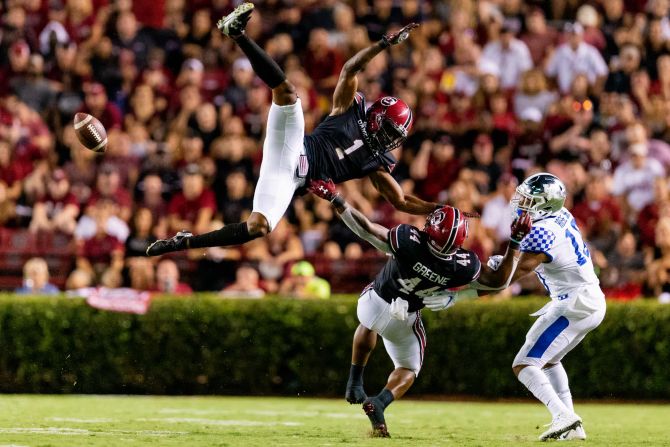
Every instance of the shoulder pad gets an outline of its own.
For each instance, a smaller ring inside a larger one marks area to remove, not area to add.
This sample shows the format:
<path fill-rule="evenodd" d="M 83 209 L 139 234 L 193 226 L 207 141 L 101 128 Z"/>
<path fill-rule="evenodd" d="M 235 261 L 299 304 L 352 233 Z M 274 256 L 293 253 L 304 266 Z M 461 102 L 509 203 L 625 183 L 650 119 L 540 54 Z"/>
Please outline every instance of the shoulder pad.
<path fill-rule="evenodd" d="M 555 240 L 555 233 L 546 226 L 534 225 L 531 231 L 523 240 L 520 248 L 522 252 L 539 253 L 546 253 L 551 249 Z"/>
<path fill-rule="evenodd" d="M 395 254 L 405 249 L 410 249 L 419 247 L 421 244 L 421 240 L 419 231 L 417 228 L 407 224 L 401 224 L 391 229 L 389 235 L 389 239 L 392 250 Z"/>

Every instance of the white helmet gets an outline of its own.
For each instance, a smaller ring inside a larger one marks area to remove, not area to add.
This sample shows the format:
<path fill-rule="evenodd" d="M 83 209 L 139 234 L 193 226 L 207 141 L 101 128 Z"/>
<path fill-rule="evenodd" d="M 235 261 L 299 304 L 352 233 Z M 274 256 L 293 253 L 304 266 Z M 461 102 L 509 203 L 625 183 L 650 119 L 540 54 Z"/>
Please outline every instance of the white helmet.
<path fill-rule="evenodd" d="M 533 220 L 539 219 L 553 214 L 559 211 L 563 207 L 567 193 L 566 188 L 562 181 L 552 174 L 546 173 L 538 173 L 527 178 L 516 188 L 516 192 L 511 201 L 516 216 L 524 211 L 528 212 Z"/>

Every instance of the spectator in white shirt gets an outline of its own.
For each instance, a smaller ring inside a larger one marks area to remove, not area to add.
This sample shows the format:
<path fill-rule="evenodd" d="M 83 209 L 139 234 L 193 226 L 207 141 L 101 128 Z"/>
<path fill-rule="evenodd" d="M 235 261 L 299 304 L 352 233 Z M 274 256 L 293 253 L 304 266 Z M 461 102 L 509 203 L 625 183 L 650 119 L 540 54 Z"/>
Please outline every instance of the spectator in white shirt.
<path fill-rule="evenodd" d="M 642 143 L 636 143 L 629 146 L 630 159 L 623 163 L 615 170 L 612 185 L 612 192 L 615 196 L 619 196 L 620 202 L 625 215 L 634 220 L 639 211 L 654 200 L 654 183 L 656 178 L 665 175 L 665 171 L 661 163 L 654 159 L 647 156 L 648 152 L 648 148 L 646 144 Z"/>
<path fill-rule="evenodd" d="M 500 38 L 487 44 L 484 48 L 480 60 L 480 65 L 485 67 L 493 65 L 499 67 L 500 71 L 500 84 L 503 89 L 515 89 L 523 73 L 532 68 L 533 64 L 529 50 L 526 44 L 515 37 L 516 31 L 515 26 L 511 23 L 505 22 L 501 30 Z"/>
<path fill-rule="evenodd" d="M 510 206 L 510 202 L 518 185 L 518 180 L 511 173 L 503 173 L 498 180 L 496 194 L 489 199 L 484 206 L 482 212 L 481 222 L 488 236 L 494 239 L 497 244 L 507 240 L 510 234 L 510 226 L 513 220 L 513 214 Z"/>
<path fill-rule="evenodd" d="M 573 80 L 578 74 L 583 74 L 587 77 L 590 86 L 595 94 L 601 91 L 608 73 L 608 68 L 600 52 L 594 47 L 583 41 L 583 26 L 578 23 L 568 23 L 564 29 L 568 35 L 567 42 L 559 46 L 549 61 L 546 70 L 547 76 L 556 79 L 559 89 L 563 93 L 568 93 Z"/>

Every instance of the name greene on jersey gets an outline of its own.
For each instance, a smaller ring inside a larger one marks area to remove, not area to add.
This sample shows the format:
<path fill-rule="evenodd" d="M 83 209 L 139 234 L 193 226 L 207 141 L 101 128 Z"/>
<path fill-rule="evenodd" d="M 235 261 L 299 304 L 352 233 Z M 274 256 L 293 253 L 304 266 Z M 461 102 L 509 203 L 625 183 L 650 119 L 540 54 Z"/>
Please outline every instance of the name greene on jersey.
<path fill-rule="evenodd" d="M 393 255 L 375 279 L 372 285 L 375 291 L 381 298 L 390 303 L 394 298 L 403 298 L 409 302 L 409 312 L 416 311 L 424 307 L 423 298 L 446 290 L 464 286 L 475 280 L 479 277 L 481 266 L 480 260 L 475 253 L 461 248 L 443 259 L 435 256 L 430 250 L 428 244 L 428 235 L 414 226 L 404 224 L 391 229 L 389 233 L 389 240 Z"/>
<path fill-rule="evenodd" d="M 353 179 L 366 177 L 370 173 L 383 167 L 380 159 L 374 156 L 372 151 L 367 146 L 365 142 L 367 138 L 365 100 L 362 94 L 356 93 L 351 105 L 343 114 L 326 117 L 310 135 L 305 135 L 304 144 L 309 164 L 308 179 L 331 179 L 336 183 L 341 183 Z M 386 153 L 381 156 L 386 164 L 391 167 L 397 162 L 390 153 Z"/>

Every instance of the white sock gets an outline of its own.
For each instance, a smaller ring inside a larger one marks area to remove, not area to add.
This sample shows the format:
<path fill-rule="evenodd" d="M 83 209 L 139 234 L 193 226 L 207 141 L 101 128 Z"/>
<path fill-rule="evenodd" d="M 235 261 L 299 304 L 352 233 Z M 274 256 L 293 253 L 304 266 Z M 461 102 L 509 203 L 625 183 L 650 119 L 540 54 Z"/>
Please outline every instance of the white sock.
<path fill-rule="evenodd" d="M 521 370 L 518 376 L 519 381 L 524 384 L 529 391 L 548 408 L 554 419 L 560 414 L 571 412 L 561 400 L 545 375 L 539 367 L 535 366 L 527 366 Z"/>
<path fill-rule="evenodd" d="M 571 392 L 569 386 L 568 376 L 562 364 L 560 362 L 551 367 L 543 369 L 544 373 L 559 397 L 564 404 L 569 410 L 574 411 Z"/>

